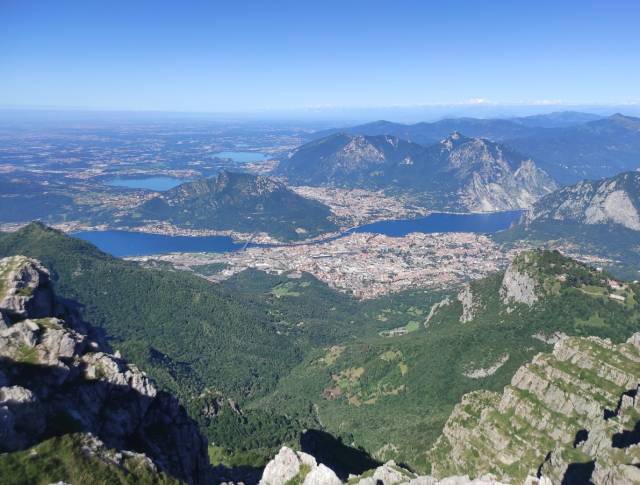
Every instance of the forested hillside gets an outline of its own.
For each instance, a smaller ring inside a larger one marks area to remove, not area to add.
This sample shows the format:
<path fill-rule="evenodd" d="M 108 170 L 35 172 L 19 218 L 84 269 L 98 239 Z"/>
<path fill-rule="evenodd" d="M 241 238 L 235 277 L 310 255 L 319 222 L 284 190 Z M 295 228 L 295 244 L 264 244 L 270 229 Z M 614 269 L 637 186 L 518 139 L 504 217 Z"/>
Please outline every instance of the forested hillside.
<path fill-rule="evenodd" d="M 175 392 L 188 407 L 212 442 L 222 448 L 225 460 L 235 449 L 244 453 L 236 460 L 263 463 L 284 440 L 295 439 L 306 423 L 315 422 L 309 408 L 300 409 L 286 417 L 275 408 L 253 413 L 248 411 L 239 415 L 224 404 L 219 415 L 207 411 L 230 398 L 242 405 L 267 393 L 311 350 L 404 324 L 412 318 L 413 302 L 426 299 L 422 291 L 408 292 L 391 301 L 387 298 L 365 303 L 359 302 L 347 294 L 331 289 L 308 274 L 296 279 L 253 271 L 241 273 L 223 285 L 213 284 L 190 273 L 163 267 L 143 267 L 136 263 L 110 257 L 90 244 L 34 222 L 18 232 L 0 234 L 0 256 L 22 254 L 39 259 L 51 272 L 58 295 L 77 305 L 85 320 L 105 331 L 111 346 L 146 371 L 160 386 Z M 384 321 L 374 319 L 382 307 L 389 310 L 389 318 Z M 252 457 L 243 452 L 256 448 L 263 449 Z"/>
<path fill-rule="evenodd" d="M 579 336 L 597 335 L 621 342 L 640 328 L 640 309 L 636 301 L 640 290 L 637 285 L 617 281 L 602 273 L 553 252 L 525 252 L 506 271 L 472 283 L 457 294 L 443 300 L 426 313 L 417 329 L 405 336 L 371 338 L 349 341 L 317 351 L 280 383 L 275 393 L 255 404 L 264 408 L 295 409 L 313 404 L 325 429 L 363 447 L 381 461 L 392 458 L 406 463 L 420 471 L 428 471 L 426 452 L 440 434 L 446 419 L 464 394 L 477 389 L 500 391 L 508 384 L 517 368 L 541 351 L 548 351 L 561 333 Z"/>
<path fill-rule="evenodd" d="M 264 232 L 282 240 L 303 239 L 339 229 L 331 219 L 332 214 L 330 208 L 317 201 L 305 198 L 290 190 L 283 184 L 268 177 L 234 172 L 222 171 L 214 178 L 185 183 L 171 189 L 135 208 L 126 222 L 133 224 L 148 221 L 166 221 L 181 227 L 200 229 L 221 230 L 230 230 L 249 233 Z"/>

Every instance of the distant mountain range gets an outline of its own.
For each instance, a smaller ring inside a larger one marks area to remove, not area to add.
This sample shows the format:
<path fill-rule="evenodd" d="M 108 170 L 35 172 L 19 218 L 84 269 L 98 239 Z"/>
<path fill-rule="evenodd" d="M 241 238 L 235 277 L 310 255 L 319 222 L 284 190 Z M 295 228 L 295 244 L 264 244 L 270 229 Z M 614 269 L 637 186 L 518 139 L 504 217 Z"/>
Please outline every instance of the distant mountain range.
<path fill-rule="evenodd" d="M 378 135 L 389 134 L 417 143 L 426 144 L 433 143 L 445 137 L 453 131 L 459 131 L 468 136 L 488 138 L 497 141 L 533 134 L 535 128 L 553 128 L 573 126 L 602 119 L 603 117 L 587 113 L 565 111 L 546 114 L 515 118 L 505 118 L 485 119 L 465 117 L 457 118 L 447 118 L 434 122 L 421 122 L 413 124 L 396 123 L 383 120 L 376 121 L 352 127 L 331 129 L 319 131 L 309 135 L 310 139 L 317 139 L 340 132 L 355 134 Z"/>
<path fill-rule="evenodd" d="M 276 173 L 287 178 L 292 183 L 306 185 L 323 185 L 375 189 L 409 195 L 430 207 L 445 210 L 495 211 L 527 208 L 537 199 L 553 191 L 557 187 L 554 181 L 530 159 L 505 146 L 485 139 L 469 138 L 455 132 L 438 143 L 424 146 L 390 135 L 358 135 L 339 133 L 305 144 L 280 163 Z"/>
<path fill-rule="evenodd" d="M 468 118 L 446 119 L 431 123 L 425 122 L 409 125 L 384 121 L 379 121 L 358 126 L 318 132 L 311 135 L 315 140 L 337 132 L 366 135 L 390 135 L 421 144 L 435 143 L 455 130 L 469 137 L 480 137 L 503 143 L 515 150 L 533 158 L 538 165 L 562 184 L 571 184 L 585 178 L 597 178 L 611 176 L 622 171 L 640 167 L 640 119 L 617 114 L 604 118 L 586 113 L 570 112 L 550 113 L 552 114 L 508 119 L 482 119 Z"/>
<path fill-rule="evenodd" d="M 290 190 L 283 184 L 268 177 L 234 172 L 223 171 L 215 178 L 185 183 L 167 191 L 136 208 L 130 219 L 137 224 L 149 220 L 166 221 L 181 227 L 200 229 L 231 230 L 242 232 L 264 232 L 281 239 L 302 239 L 322 233 L 337 230 L 336 224 L 330 220 L 332 213 L 326 205 L 303 197 Z"/>

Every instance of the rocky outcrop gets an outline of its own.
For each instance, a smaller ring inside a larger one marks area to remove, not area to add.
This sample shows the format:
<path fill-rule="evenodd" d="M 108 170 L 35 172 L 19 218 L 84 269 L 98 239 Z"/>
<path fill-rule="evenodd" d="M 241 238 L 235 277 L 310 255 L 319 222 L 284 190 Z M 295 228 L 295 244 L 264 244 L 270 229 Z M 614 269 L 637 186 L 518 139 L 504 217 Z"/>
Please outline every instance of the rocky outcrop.
<path fill-rule="evenodd" d="M 335 473 L 323 464 L 318 464 L 313 456 L 303 452 L 293 450 L 287 447 L 282 447 L 276 457 L 267 464 L 265 468 L 261 479 L 259 485 L 283 485 L 297 479 L 298 483 L 306 485 L 339 485 L 342 483 Z"/>
<path fill-rule="evenodd" d="M 436 303 L 431 307 L 428 315 L 424 322 L 425 328 L 428 328 L 430 323 L 436 314 L 442 309 L 450 305 L 451 301 L 448 296 L 444 298 L 444 299 Z"/>
<path fill-rule="evenodd" d="M 433 474 L 440 478 L 462 473 L 478 476 L 489 472 L 497 475 L 498 479 L 513 483 L 523 483 L 529 475 L 546 477 L 553 483 L 587 483 L 590 479 L 594 484 L 623 483 L 637 483 L 640 460 L 640 445 L 634 434 L 640 415 L 640 399 L 637 394 L 640 383 L 640 334 L 636 334 L 624 344 L 616 345 L 605 339 L 567 337 L 557 342 L 552 354 L 538 354 L 531 363 L 520 368 L 502 394 L 479 390 L 466 395 L 453 411 L 444 428 L 442 435 L 428 454 Z"/>
<path fill-rule="evenodd" d="M 19 256 L 0 260 L 3 271 L 0 281 L 0 312 L 5 322 L 0 334 L 0 450 L 7 452 L 25 449 L 53 436 L 81 432 L 122 453 L 144 454 L 158 469 L 187 483 L 206 483 L 209 477 L 207 444 L 195 425 L 173 396 L 158 391 L 141 370 L 112 353 L 87 324 L 81 325 L 77 316 L 54 298 L 47 271 L 36 261 Z"/>
<path fill-rule="evenodd" d="M 502 302 L 506 305 L 513 302 L 533 306 L 538 300 L 538 296 L 536 292 L 537 283 L 533 276 L 526 271 L 525 267 L 528 262 L 529 254 L 525 253 L 511 263 L 505 272 L 500 290 L 500 295 Z M 524 262 L 524 265 L 519 263 Z"/>
<path fill-rule="evenodd" d="M 507 485 L 506 481 L 501 483 L 493 474 L 485 474 L 476 478 L 471 478 L 467 475 L 455 475 L 440 479 L 430 475 L 418 475 L 400 466 L 392 460 L 359 476 L 351 475 L 347 482 L 342 482 L 331 469 L 323 464 L 316 464 L 316 459 L 305 453 L 294 451 L 284 446 L 275 458 L 269 462 L 264 471 L 260 485 L 284 485 L 288 483 L 297 483 L 305 485 L 341 485 L 345 483 L 352 485 Z M 527 485 L 552 485 L 548 479 L 530 476 L 523 482 L 517 482 Z"/>
<path fill-rule="evenodd" d="M 462 374 L 465 376 L 474 379 L 481 379 L 492 375 L 496 372 L 507 362 L 509 358 L 509 354 L 504 354 L 495 362 L 491 365 L 485 368 L 470 369 Z"/>
<path fill-rule="evenodd" d="M 21 256 L 15 256 L 0 260 L 0 289 L 1 295 L 0 306 L 5 318 L 13 319 L 25 318 L 28 314 L 33 318 L 38 318 L 54 315 L 54 301 L 50 283 L 50 276 L 48 270 L 34 260 Z"/>
<path fill-rule="evenodd" d="M 471 285 L 467 283 L 463 288 L 457 295 L 457 300 L 461 303 L 462 307 L 462 313 L 460 317 L 460 323 L 466 323 L 472 321 L 475 316 L 477 308 L 477 304 L 474 302 L 474 298 L 472 290 Z"/>
<path fill-rule="evenodd" d="M 535 221 L 559 221 L 586 224 L 617 224 L 636 231 L 640 230 L 640 172 L 626 172 L 611 178 L 594 181 L 583 181 L 569 187 L 564 188 L 538 201 L 527 216 L 527 222 L 531 223 Z"/>

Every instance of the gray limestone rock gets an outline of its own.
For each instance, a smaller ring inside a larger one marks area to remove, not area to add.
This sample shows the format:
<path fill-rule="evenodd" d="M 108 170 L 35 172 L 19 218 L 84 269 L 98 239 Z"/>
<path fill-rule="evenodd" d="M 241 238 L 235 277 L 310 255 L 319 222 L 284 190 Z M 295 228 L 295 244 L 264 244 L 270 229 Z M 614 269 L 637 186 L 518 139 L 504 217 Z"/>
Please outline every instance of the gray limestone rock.
<path fill-rule="evenodd" d="M 302 452 L 297 452 L 283 445 L 278 454 L 266 465 L 259 485 L 283 485 L 298 475 L 305 464 L 311 472 L 317 467 L 317 462 L 312 456 Z"/>
<path fill-rule="evenodd" d="M 0 279 L 3 283 L 0 287 L 0 312 L 12 318 L 39 318 L 53 315 L 54 303 L 53 292 L 50 286 L 50 276 L 48 270 L 35 260 L 21 256 L 13 256 L 0 260 Z"/>
<path fill-rule="evenodd" d="M 466 323 L 472 321 L 475 316 L 477 306 L 474 301 L 474 296 L 470 284 L 465 284 L 462 290 L 458 293 L 457 297 L 458 301 L 462 304 L 462 313 L 460 317 L 460 323 Z"/>
<path fill-rule="evenodd" d="M 18 256 L 0 260 L 0 310 L 10 317 L 0 328 L 0 453 L 24 449 L 54 435 L 79 431 L 87 434 L 86 450 L 108 448 L 116 451 L 112 458 L 115 462 L 130 457 L 141 463 L 149 461 L 151 465 L 189 484 L 207 483 L 210 479 L 206 440 L 175 398 L 156 389 L 144 373 L 118 356 L 111 354 L 97 341 L 91 340 L 79 330 L 90 328 L 54 298 L 49 282 L 49 273 L 37 261 Z M 72 324 L 55 316 L 54 312 L 68 317 Z"/>
<path fill-rule="evenodd" d="M 506 304 L 513 302 L 521 303 L 530 306 L 536 303 L 538 299 L 536 292 L 536 281 L 528 273 L 520 271 L 513 262 L 505 272 L 500 291 L 500 295 L 503 303 Z"/>
<path fill-rule="evenodd" d="M 304 480 L 303 485 L 342 485 L 342 482 L 332 470 L 323 464 L 321 464 L 311 470 L 307 475 Z"/>

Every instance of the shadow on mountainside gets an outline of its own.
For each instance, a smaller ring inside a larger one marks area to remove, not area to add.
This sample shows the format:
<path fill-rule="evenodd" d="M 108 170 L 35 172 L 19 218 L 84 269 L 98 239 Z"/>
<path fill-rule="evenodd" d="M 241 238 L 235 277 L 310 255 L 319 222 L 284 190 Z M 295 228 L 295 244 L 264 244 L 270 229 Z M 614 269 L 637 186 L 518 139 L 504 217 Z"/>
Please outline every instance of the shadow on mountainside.
<path fill-rule="evenodd" d="M 129 385 L 121 385 L 103 380 L 101 375 L 94 379 L 85 378 L 86 364 L 62 367 L 20 362 L 2 357 L 0 361 L 0 384 L 5 387 L 0 394 L 0 399 L 3 403 L 3 426 L 0 430 L 0 452 L 7 452 L 23 450 L 49 438 L 72 433 L 90 433 L 99 438 L 109 448 L 132 451 L 146 454 L 161 471 L 188 483 L 206 483 L 210 471 L 206 452 L 207 448 L 206 439 L 199 434 L 195 423 L 172 395 L 162 392 L 152 395 L 143 395 Z"/>
<path fill-rule="evenodd" d="M 315 457 L 318 462 L 323 464 L 330 468 L 343 480 L 347 480 L 349 474 L 359 475 L 366 471 L 381 465 L 381 463 L 375 460 L 363 450 L 351 447 L 343 443 L 342 440 L 324 431 L 311 429 L 302 434 L 300 440 L 301 450 Z"/>

